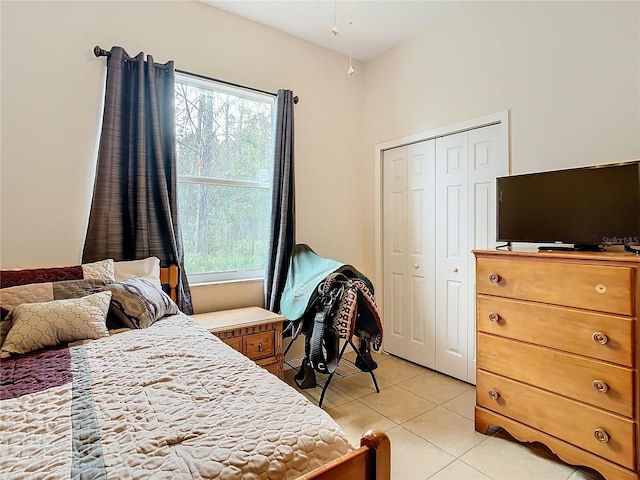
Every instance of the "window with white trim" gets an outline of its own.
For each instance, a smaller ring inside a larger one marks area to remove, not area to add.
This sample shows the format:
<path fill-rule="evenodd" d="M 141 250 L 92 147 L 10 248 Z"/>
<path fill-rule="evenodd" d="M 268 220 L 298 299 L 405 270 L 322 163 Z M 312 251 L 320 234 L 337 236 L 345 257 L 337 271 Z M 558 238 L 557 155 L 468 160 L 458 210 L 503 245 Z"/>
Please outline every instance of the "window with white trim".
<path fill-rule="evenodd" d="M 268 245 L 271 203 L 271 184 L 273 165 L 272 142 L 272 113 L 275 99 L 271 96 L 253 92 L 212 81 L 176 74 L 176 126 L 178 185 L 178 205 L 185 256 L 185 269 L 191 283 L 238 280 L 263 277 Z"/>

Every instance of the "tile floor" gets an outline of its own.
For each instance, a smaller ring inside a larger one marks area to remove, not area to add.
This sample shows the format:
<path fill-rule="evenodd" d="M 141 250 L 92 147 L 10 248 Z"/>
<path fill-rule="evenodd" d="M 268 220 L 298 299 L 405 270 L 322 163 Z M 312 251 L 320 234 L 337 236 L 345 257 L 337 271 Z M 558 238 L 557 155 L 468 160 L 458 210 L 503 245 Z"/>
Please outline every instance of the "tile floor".
<path fill-rule="evenodd" d="M 371 427 L 385 431 L 390 438 L 392 446 L 392 480 L 603 480 L 596 472 L 587 472 L 563 463 L 541 444 L 520 444 L 503 430 L 497 430 L 485 436 L 474 431 L 473 412 L 475 401 L 475 390 L 474 386 L 389 355 L 373 355 L 379 367 L 374 371 L 381 392 L 376 394 L 370 375 L 363 373 L 331 382 L 324 399 L 323 407 L 343 428 L 352 443 L 358 445 L 361 434 Z M 322 389 L 318 388 L 301 390 L 310 400 L 317 404 Z M 285 370 L 285 380 L 295 387 L 293 380 L 296 370 Z"/>

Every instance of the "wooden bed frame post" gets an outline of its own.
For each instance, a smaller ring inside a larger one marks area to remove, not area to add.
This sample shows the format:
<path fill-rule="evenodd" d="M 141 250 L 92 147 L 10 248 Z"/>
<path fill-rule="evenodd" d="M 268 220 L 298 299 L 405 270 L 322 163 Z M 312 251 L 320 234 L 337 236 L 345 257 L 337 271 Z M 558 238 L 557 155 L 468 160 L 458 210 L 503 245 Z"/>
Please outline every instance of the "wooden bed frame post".
<path fill-rule="evenodd" d="M 378 430 L 370 430 L 365 433 L 361 439 L 361 447 L 366 447 L 370 449 L 369 459 L 370 463 L 370 467 L 373 471 L 375 476 L 371 477 L 377 480 L 390 480 L 391 476 L 391 448 L 390 441 L 387 435 Z"/>
<path fill-rule="evenodd" d="M 361 439 L 361 447 L 309 473 L 298 478 L 302 480 L 391 480 L 391 449 L 389 437 L 380 430 L 373 429 L 365 432 Z"/>
<path fill-rule="evenodd" d="M 160 281 L 162 285 L 167 285 L 169 290 L 169 294 L 173 301 L 177 301 L 177 295 L 176 288 L 178 284 L 178 272 L 179 274 L 178 265 L 173 264 L 168 267 L 164 267 L 160 269 Z"/>

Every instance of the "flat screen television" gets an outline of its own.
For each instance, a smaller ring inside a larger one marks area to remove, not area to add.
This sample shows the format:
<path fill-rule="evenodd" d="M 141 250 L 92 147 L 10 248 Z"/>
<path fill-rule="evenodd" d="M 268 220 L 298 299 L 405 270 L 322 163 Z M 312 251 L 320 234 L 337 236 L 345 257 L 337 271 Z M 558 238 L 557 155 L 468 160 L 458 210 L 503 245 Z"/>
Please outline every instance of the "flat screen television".
<path fill-rule="evenodd" d="M 497 178 L 497 241 L 502 242 L 552 243 L 573 244 L 573 247 L 560 247 L 556 249 L 601 250 L 608 245 L 635 245 L 640 243 L 640 160 L 622 163 L 503 177 Z"/>

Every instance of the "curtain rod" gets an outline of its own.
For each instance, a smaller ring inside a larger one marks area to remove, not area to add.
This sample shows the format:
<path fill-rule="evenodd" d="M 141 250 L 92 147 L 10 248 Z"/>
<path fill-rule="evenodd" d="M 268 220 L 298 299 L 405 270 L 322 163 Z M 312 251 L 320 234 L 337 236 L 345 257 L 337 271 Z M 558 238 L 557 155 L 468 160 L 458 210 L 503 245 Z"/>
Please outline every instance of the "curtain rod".
<path fill-rule="evenodd" d="M 211 77 L 182 70 L 176 69 L 174 70 L 179 73 L 188 75 L 199 78 L 217 82 L 223 84 L 236 87 L 241 88 L 248 90 L 273 96 L 275 97 L 276 93 L 266 91 L 246 86 L 223 80 L 218 79 Z M 110 51 L 102 49 L 98 46 L 94 46 L 93 52 L 96 57 L 110 56 Z M 299 100 L 298 96 L 294 96 L 293 99 L 294 104 L 297 104 Z"/>

